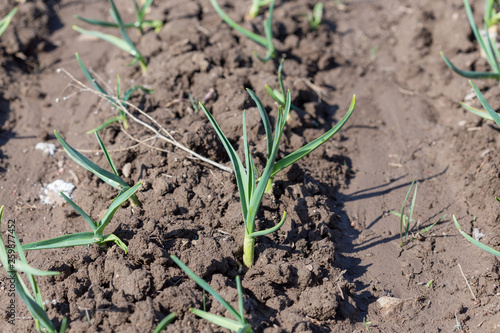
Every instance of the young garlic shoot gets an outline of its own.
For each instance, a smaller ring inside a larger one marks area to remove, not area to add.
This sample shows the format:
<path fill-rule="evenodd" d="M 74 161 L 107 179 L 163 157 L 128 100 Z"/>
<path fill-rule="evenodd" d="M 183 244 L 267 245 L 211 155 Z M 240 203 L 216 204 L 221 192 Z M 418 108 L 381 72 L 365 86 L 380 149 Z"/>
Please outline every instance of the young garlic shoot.
<path fill-rule="evenodd" d="M 79 165 L 97 176 L 106 183 L 120 191 L 119 195 L 131 188 L 129 184 L 122 179 L 119 175 L 115 165 L 108 151 L 97 132 L 94 132 L 95 135 L 100 147 L 101 148 L 112 171 L 112 173 L 98 166 L 82 154 L 72 147 L 55 131 L 54 132 L 55 136 L 62 146 L 68 156 Z M 132 202 L 136 206 L 142 206 L 136 195 L 132 194 L 130 198 Z"/>
<path fill-rule="evenodd" d="M 265 84 L 265 88 L 270 97 L 277 103 L 283 107 L 285 104 L 284 100 L 285 96 L 285 92 L 282 75 L 284 62 L 285 58 L 282 58 L 279 65 L 277 74 L 278 78 L 278 83 L 280 90 L 272 89 L 269 85 Z M 319 125 L 318 121 L 314 118 L 316 117 L 295 105 L 291 102 L 291 109 L 295 110 L 299 116 L 307 114 L 313 119 L 314 126 L 318 127 Z M 291 119 L 287 119 L 287 123 L 288 121 Z"/>
<path fill-rule="evenodd" d="M 276 58 L 276 52 L 273 44 L 272 23 L 274 7 L 274 0 L 271 0 L 269 10 L 268 18 L 265 20 L 264 24 L 265 38 L 248 30 L 244 28 L 239 25 L 226 14 L 219 5 L 216 0 L 210 0 L 212 5 L 218 14 L 222 19 L 228 25 L 256 43 L 266 48 L 267 50 L 266 55 L 262 58 L 256 54 L 254 50 L 254 54 L 261 62 L 266 62 L 272 58 Z"/>
<path fill-rule="evenodd" d="M 154 330 L 153 333 L 159 333 L 163 331 L 167 326 L 169 324 L 173 321 L 174 321 L 177 315 L 175 312 L 173 313 L 172 313 L 167 316 L 161 321 L 160 322 Z"/>
<path fill-rule="evenodd" d="M 277 173 L 299 160 L 311 152 L 327 140 L 341 128 L 349 118 L 355 106 L 355 97 L 353 97 L 349 110 L 342 120 L 333 128 L 322 136 L 276 162 L 277 153 L 291 107 L 291 98 L 289 90 L 287 93 L 284 107 L 279 106 L 275 130 L 273 135 L 271 124 L 267 113 L 259 98 L 250 89 L 246 89 L 256 104 L 265 129 L 267 145 L 267 162 L 264 170 L 260 176 L 251 156 L 247 138 L 246 119 L 246 111 L 243 112 L 243 133 L 245 166 L 241 161 L 236 152 L 214 118 L 201 102 L 200 105 L 223 144 L 231 160 L 233 167 L 239 192 L 245 229 L 243 252 L 243 263 L 246 267 L 250 267 L 254 261 L 255 238 L 277 231 L 283 224 L 286 217 L 286 212 L 284 212 L 281 221 L 273 227 L 262 231 L 256 231 L 255 219 L 266 189 L 272 189 L 272 180 Z"/>
<path fill-rule="evenodd" d="M 128 249 L 123 241 L 113 234 L 104 235 L 104 230 L 111 220 L 119 207 L 126 201 L 130 199 L 136 206 L 141 205 L 135 193 L 143 183 L 139 183 L 132 187 L 119 176 L 116 168 L 107 150 L 96 131 L 95 134 L 99 144 L 113 172 L 106 171 L 95 164 L 71 146 L 55 131 L 54 132 L 56 137 L 63 147 L 65 151 L 76 163 L 97 176 L 106 183 L 120 190 L 118 195 L 107 210 L 104 216 L 99 222 L 95 221 L 68 197 L 62 192 L 60 192 L 61 196 L 84 218 L 91 228 L 92 232 L 84 232 L 66 235 L 46 240 L 23 245 L 23 250 L 32 250 L 49 249 L 74 246 L 82 246 L 96 243 L 100 246 L 103 246 L 105 242 L 114 242 L 127 253 Z"/>
<path fill-rule="evenodd" d="M 324 8 L 323 3 L 319 2 L 317 2 L 312 11 L 307 13 L 309 25 L 312 31 L 313 30 L 314 31 L 318 29 L 320 24 L 322 23 L 322 19 Z"/>
<path fill-rule="evenodd" d="M 268 5 L 273 1 L 271 0 L 252 0 L 252 3 L 248 12 L 245 18 L 249 20 L 253 19 L 258 16 L 262 8 Z"/>
<path fill-rule="evenodd" d="M 9 276 L 9 281 L 13 282 L 15 287 L 15 291 L 26 306 L 31 315 L 35 321 L 35 326 L 38 332 L 44 331 L 45 332 L 56 333 L 57 331 L 54 324 L 47 315 L 40 290 L 36 281 L 35 276 L 52 276 L 59 275 L 59 272 L 47 271 L 43 271 L 30 266 L 28 264 L 19 240 L 14 230 L 14 226 L 9 226 L 7 247 L 0 236 L 0 262 L 5 269 Z M 26 274 L 31 287 L 31 293 L 21 277 L 21 273 Z M 59 333 L 64 333 L 66 330 L 66 325 L 67 319 L 63 317 Z M 4 210 L 3 204 L 0 208 L 0 227 Z"/>
<path fill-rule="evenodd" d="M 117 37 L 113 35 L 103 33 L 98 31 L 94 31 L 83 29 L 75 25 L 72 26 L 74 30 L 80 33 L 99 38 L 114 45 L 130 54 L 134 58 L 130 64 L 132 66 L 138 62 L 144 74 L 147 70 L 147 62 L 146 60 L 137 49 L 135 45 L 131 40 L 127 33 L 125 24 L 124 24 L 118 11 L 113 1 L 114 0 L 109 0 L 111 6 L 110 13 L 113 19 L 116 23 L 119 28 L 122 38 Z"/>
<path fill-rule="evenodd" d="M 244 317 L 243 297 L 243 293 L 241 285 L 241 281 L 239 276 L 236 277 L 236 281 L 238 293 L 238 300 L 239 312 L 223 298 L 205 281 L 191 270 L 175 256 L 171 255 L 171 259 L 192 279 L 202 288 L 211 295 L 222 305 L 227 309 L 236 320 L 220 316 L 204 311 L 196 309 L 190 309 L 194 314 L 219 326 L 239 333 L 253 333 L 253 330 Z"/>
<path fill-rule="evenodd" d="M 494 41 L 489 32 L 489 24 L 498 20 L 499 14 L 495 13 L 493 6 L 495 1 L 491 0 L 486 0 L 486 7 L 484 20 L 485 24 L 485 36 L 483 37 L 476 24 L 475 25 L 473 14 L 468 0 L 463 0 L 468 20 L 474 35 L 481 48 L 484 52 L 493 72 L 486 72 L 466 71 L 458 69 L 441 51 L 440 53 L 446 65 L 455 72 L 460 75 L 471 79 L 488 78 L 500 80 L 500 66 L 499 68 L 500 53 Z"/>
<path fill-rule="evenodd" d="M 136 16 L 136 21 L 132 23 L 124 23 L 125 28 L 134 28 L 138 29 L 139 33 L 143 34 L 145 28 L 153 28 L 156 33 L 160 33 L 159 32 L 163 26 L 163 22 L 159 20 L 145 20 L 145 16 L 147 11 L 153 3 L 153 0 L 147 0 L 140 8 L 136 0 L 132 0 Z M 120 28 L 119 24 L 112 22 L 98 20 L 85 18 L 75 14 L 75 18 L 80 20 L 89 24 L 96 25 L 104 27 L 116 28 Z"/>
<path fill-rule="evenodd" d="M 280 160 L 275 164 L 266 188 L 266 193 L 271 193 L 275 175 L 282 170 L 301 159 L 316 149 L 336 134 L 345 124 L 350 117 L 355 107 L 355 97 L 354 95 L 350 106 L 346 114 L 339 123 L 321 136 Z M 284 60 L 283 58 L 278 69 L 278 82 L 280 91 L 270 88 L 266 83 L 265 88 L 268 93 L 281 107 L 285 107 L 284 92 L 285 90 L 282 75 Z M 259 111 L 264 112 L 263 106 L 258 103 Z M 294 110 L 299 111 L 300 109 L 291 103 L 290 104 Z"/>
<path fill-rule="evenodd" d="M 417 181 L 417 177 L 415 177 L 411 184 L 409 189 L 404 200 L 403 201 L 401 211 L 400 213 L 393 211 L 390 212 L 396 216 L 400 219 L 400 246 L 403 247 L 405 241 L 411 242 L 416 238 L 414 237 L 409 238 L 410 228 L 411 223 L 416 221 L 412 218 L 416 202 L 418 185 Z M 422 235 L 427 232 L 431 230 L 434 226 L 445 218 L 447 214 L 445 214 L 434 223 L 417 232 L 417 234 Z M 405 209 L 406 203 L 408 199 L 413 188 L 414 185 L 415 187 L 408 215 L 405 215 Z"/>
<path fill-rule="evenodd" d="M 16 13 L 18 9 L 18 7 L 14 7 L 5 17 L 0 20 L 0 36 L 4 33 L 9 26 L 13 17 Z"/>
<path fill-rule="evenodd" d="M 453 219 L 456 227 L 462 235 L 465 238 L 471 243 L 481 249 L 485 251 L 498 257 L 500 257 L 500 252 L 496 250 L 495 250 L 472 237 L 463 231 L 458 222 L 455 216 L 456 215 L 453 215 Z M 496 199 L 499 201 L 500 201 L 500 200 Z"/>
<path fill-rule="evenodd" d="M 82 216 L 92 229 L 92 232 L 83 232 L 66 235 L 61 236 L 41 241 L 25 244 L 22 247 L 23 250 L 39 250 L 78 246 L 86 246 L 92 244 L 97 244 L 102 247 L 107 242 L 113 242 L 126 253 L 128 252 L 128 248 L 122 240 L 113 234 L 104 235 L 104 230 L 111 220 L 119 207 L 135 193 L 142 184 L 143 183 L 138 183 L 138 184 L 121 193 L 113 202 L 107 210 L 104 216 L 99 222 L 95 221 L 68 197 L 62 192 L 60 192 L 61 196 L 73 207 L 78 214 Z"/>
<path fill-rule="evenodd" d="M 126 90 L 123 96 L 121 96 L 121 83 L 119 75 L 117 75 L 117 97 L 115 98 L 110 95 L 97 81 L 90 73 L 82 61 L 78 53 L 76 53 L 76 58 L 81 70 L 86 78 L 96 91 L 103 95 L 112 106 L 118 110 L 118 115 L 110 118 L 94 129 L 87 131 L 87 134 L 100 131 L 116 122 L 121 122 L 124 128 L 128 130 L 129 126 L 126 113 L 121 108 L 127 108 L 127 102 L 135 91 L 140 90 L 146 93 L 153 94 L 154 91 L 143 86 L 136 85 Z M 117 105 L 118 101 L 121 105 L 121 107 Z"/>
<path fill-rule="evenodd" d="M 459 103 L 469 111 L 485 119 L 495 121 L 495 122 L 499 127 L 500 125 L 500 116 L 490 105 L 486 100 L 476 85 L 471 81 L 469 81 L 478 99 L 486 111 L 486 112 L 469 106 L 463 103 Z"/>

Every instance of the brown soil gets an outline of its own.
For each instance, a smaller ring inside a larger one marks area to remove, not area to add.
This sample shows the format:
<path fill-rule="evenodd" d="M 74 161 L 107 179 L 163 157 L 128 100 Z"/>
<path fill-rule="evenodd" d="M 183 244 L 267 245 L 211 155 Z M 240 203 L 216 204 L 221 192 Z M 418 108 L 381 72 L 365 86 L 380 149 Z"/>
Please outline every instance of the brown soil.
<path fill-rule="evenodd" d="M 346 112 L 353 94 L 357 95 L 356 111 L 342 131 L 316 151 L 277 177 L 273 194 L 265 197 L 258 219 L 259 230 L 273 225 L 287 210 L 288 220 L 278 232 L 258 238 L 255 265 L 248 270 L 241 267 L 240 255 L 243 233 L 239 196 L 233 176 L 159 141 L 154 145 L 163 152 L 144 146 L 119 150 L 137 144 L 115 125 L 101 133 L 119 170 L 130 168 L 129 183 L 145 182 L 138 193 L 143 208 L 121 207 L 107 229 L 129 244 L 128 255 L 114 245 L 104 250 L 96 246 L 27 252 L 28 262 L 36 268 L 63 272 L 59 277 L 37 278 L 49 312 L 57 327 L 64 316 L 69 318 L 69 332 L 149 332 L 168 314 L 175 311 L 179 318 L 167 327 L 168 332 L 224 331 L 189 313 L 189 307 L 202 308 L 203 293 L 168 257 L 175 254 L 233 304 L 237 302 L 235 275 L 242 275 L 247 318 L 257 332 L 364 332 L 363 318 L 370 322 L 369 332 L 452 332 L 459 321 L 466 332 L 492 332 L 499 329 L 500 311 L 497 259 L 473 246 L 459 235 L 450 217 L 455 213 L 466 233 L 477 227 L 486 235 L 481 241 L 496 248 L 500 245 L 498 204 L 494 199 L 500 184 L 498 127 L 463 110 L 458 104 L 470 90 L 469 82 L 448 70 L 438 54 L 442 51 L 461 68 L 489 70 L 472 37 L 461 0 L 430 1 L 345 1 L 345 8 L 326 1 L 324 22 L 316 32 L 309 31 L 305 12 L 313 7 L 315 0 L 278 1 L 273 28 L 276 48 L 285 61 L 285 86 L 291 90 L 293 102 L 307 112 L 293 114 L 281 153 L 290 152 L 315 138 L 335 124 Z M 85 81 L 73 55 L 78 51 L 86 65 L 113 87 L 118 73 L 124 87 L 142 83 L 155 90 L 154 95 L 135 94 L 131 100 L 173 134 L 175 139 L 206 157 L 230 166 L 226 153 L 202 112 L 193 111 L 187 97 L 189 93 L 200 99 L 214 88 L 215 94 L 206 102 L 232 143 L 242 148 L 241 110 L 248 109 L 249 134 L 256 152 L 264 152 L 264 132 L 254 105 L 244 88 L 254 89 L 274 118 L 277 109 L 264 90 L 264 83 L 275 87 L 278 60 L 263 64 L 251 54 L 265 51 L 226 26 L 207 1 L 187 0 L 156 1 L 148 18 L 165 20 L 161 33 L 130 34 L 150 63 L 144 76 L 138 66 L 128 67 L 129 55 L 101 41 L 84 38 L 71 29 L 75 14 L 107 20 L 108 2 L 27 0 L 20 8 L 7 32 L 0 39 L 0 203 L 6 207 L 4 221 L 16 220 L 16 232 L 24 243 L 87 230 L 87 224 L 67 205 L 44 205 L 39 197 L 42 185 L 58 179 L 75 183 L 74 200 L 95 219 L 101 215 L 117 192 L 70 160 L 60 148 L 53 157 L 34 149 L 38 142 L 58 143 L 51 131 L 58 130 L 76 149 L 98 151 L 94 137 L 84 133 L 114 114 L 110 106 L 89 92 L 78 92 L 58 67 Z M 419 180 L 416 217 L 423 228 L 448 213 L 425 237 L 399 247 L 399 219 L 388 212 L 399 209 L 414 176 Z M 1 331 L 32 332 L 35 324 L 19 298 L 15 327 L 6 324 L 6 315 L 0 317 Z M 499 108 L 500 89 L 495 81 L 476 81 L 493 107 Z M 391 313 L 382 312 L 375 301 L 384 295 L 404 299 Z M 241 1 L 225 10 L 237 21 L 242 22 L 249 3 Z M 143 140 L 153 135 L 133 121 L 130 133 Z M 129 0 L 116 2 L 127 20 L 133 19 Z M 478 23 L 482 19 L 483 1 L 472 1 Z M 261 32 L 262 16 L 243 25 Z M 0 295 L 0 311 L 4 313 L 9 298 L 5 289 Z M 99 166 L 107 164 L 101 153 L 88 153 Z M 211 312 L 224 313 L 222 306 L 209 300 Z M 15 4 L 1 8 L 0 18 Z M 472 295 L 458 265 L 471 285 Z"/>

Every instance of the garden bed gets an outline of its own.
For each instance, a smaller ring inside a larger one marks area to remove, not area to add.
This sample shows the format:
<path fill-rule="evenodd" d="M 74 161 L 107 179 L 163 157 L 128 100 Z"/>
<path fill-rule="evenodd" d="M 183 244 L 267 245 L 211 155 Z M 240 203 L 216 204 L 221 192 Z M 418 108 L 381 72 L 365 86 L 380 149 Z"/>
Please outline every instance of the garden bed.
<path fill-rule="evenodd" d="M 107 228 L 129 245 L 128 255 L 115 245 L 104 249 L 94 246 L 25 252 L 31 267 L 61 272 L 61 276 L 37 278 L 49 316 L 58 327 L 63 317 L 68 317 L 70 332 L 151 332 L 168 313 L 177 312 L 177 319 L 167 327 L 166 332 L 212 332 L 225 331 L 190 313 L 189 308 L 203 308 L 203 293 L 168 256 L 173 253 L 231 303 L 237 305 L 236 275 L 242 276 L 245 316 L 256 332 L 353 332 L 416 332 L 451 331 L 459 324 L 464 331 L 494 332 L 500 320 L 497 258 L 469 244 L 459 233 L 450 217 L 454 214 L 469 235 L 477 227 L 485 236 L 481 242 L 499 248 L 499 203 L 494 201 L 500 184 L 498 127 L 465 111 L 458 103 L 471 91 L 468 81 L 450 71 L 440 57 L 441 50 L 461 68 L 488 69 L 470 32 L 462 0 L 430 1 L 327 1 L 320 29 L 311 32 L 305 13 L 314 7 L 314 0 L 277 1 L 273 26 L 277 58 L 262 64 L 251 52 L 264 56 L 265 50 L 225 25 L 208 1 L 155 1 L 147 18 L 166 22 L 158 34 L 149 29 L 141 36 L 130 30 L 130 36 L 149 62 L 146 74 L 137 66 L 127 66 L 132 57 L 106 42 L 82 36 L 70 28 L 75 22 L 89 29 L 72 15 L 108 20 L 108 1 L 34 1 L 22 3 L 8 30 L 0 39 L 0 205 L 5 205 L 3 236 L 7 220 L 15 220 L 15 230 L 22 244 L 87 230 L 86 222 L 68 205 L 44 204 L 39 197 L 43 186 L 59 179 L 75 184 L 73 200 L 95 219 L 102 216 L 117 192 L 68 158 L 52 133 L 55 129 L 71 144 L 100 166 L 107 165 L 94 137 L 85 133 L 116 113 L 105 100 L 90 92 L 80 90 L 62 68 L 84 84 L 88 84 L 74 57 L 77 51 L 88 68 L 113 90 L 119 73 L 124 90 L 138 83 L 154 90 L 154 94 L 135 93 L 129 101 L 158 121 L 179 143 L 210 159 L 231 167 L 228 156 L 202 110 L 196 110 L 188 96 L 203 100 L 234 146 L 243 152 L 241 114 L 247 109 L 248 134 L 259 170 L 265 162 L 265 133 L 256 107 L 244 88 L 250 88 L 261 98 L 274 123 L 278 108 L 266 92 L 265 83 L 276 88 L 279 59 L 284 56 L 284 83 L 302 112 L 292 111 L 279 156 L 297 149 L 332 128 L 347 112 L 354 93 L 357 101 L 353 116 L 339 133 L 308 156 L 276 177 L 272 195 L 265 195 L 257 220 L 258 231 L 275 225 L 286 210 L 288 220 L 277 232 L 257 238 L 255 264 L 249 269 L 242 267 L 241 250 L 244 235 L 238 191 L 233 174 L 198 160 L 160 140 L 140 145 L 115 124 L 100 133 L 121 175 L 131 184 L 144 182 L 137 194 L 143 207 L 123 206 Z M 399 209 L 414 177 L 420 180 L 414 218 L 424 227 L 448 215 L 421 238 L 400 247 L 399 219 L 388 212 Z M 17 302 L 15 327 L 7 324 L 6 306 L 9 298 L 4 287 L 0 304 L 2 331 L 35 332 L 33 319 L 19 298 Z M 264 15 L 245 22 L 249 1 L 221 2 L 230 17 L 261 34 Z M 495 80 L 476 81 L 493 107 L 499 109 L 500 90 Z M 155 135 L 132 120 L 128 133 L 140 141 Z M 384 295 L 404 300 L 387 313 L 375 302 Z M 134 19 L 131 1 L 115 1 L 126 22 Z M 38 142 L 57 144 L 54 157 L 34 148 Z M 483 1 L 472 1 L 477 23 L 481 22 Z M 225 309 L 208 296 L 210 312 L 225 314 Z M 2 18 L 12 7 L 0 8 Z"/>

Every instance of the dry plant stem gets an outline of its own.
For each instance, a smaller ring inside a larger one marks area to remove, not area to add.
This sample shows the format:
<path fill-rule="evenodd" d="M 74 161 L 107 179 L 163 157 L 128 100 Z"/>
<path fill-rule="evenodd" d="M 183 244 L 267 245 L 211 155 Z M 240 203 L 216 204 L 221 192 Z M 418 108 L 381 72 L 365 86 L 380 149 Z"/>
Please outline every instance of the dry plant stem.
<path fill-rule="evenodd" d="M 117 102 L 117 106 L 133 120 L 153 132 L 160 139 L 190 154 L 192 159 L 200 160 L 227 172 L 232 173 L 232 169 L 207 158 L 200 155 L 179 143 L 174 139 L 170 133 L 159 124 L 156 120 L 134 105 L 128 102 L 126 104 L 150 120 L 157 128 L 142 121 L 128 111 L 125 107 L 121 106 L 118 100 L 115 96 L 111 97 Z M 111 96 L 106 96 L 91 88 L 79 81 L 65 69 L 61 68 L 60 70 L 66 74 L 82 91 L 87 91 L 103 98 L 109 97 Z M 141 142 L 138 139 L 134 141 Z M 161 133 L 162 131 L 165 135 Z"/>
<path fill-rule="evenodd" d="M 464 278 L 469 289 L 475 301 L 476 300 L 477 300 L 476 296 L 475 296 L 471 287 L 462 269 L 460 264 L 458 264 L 459 270 L 460 268 L 461 273 Z"/>

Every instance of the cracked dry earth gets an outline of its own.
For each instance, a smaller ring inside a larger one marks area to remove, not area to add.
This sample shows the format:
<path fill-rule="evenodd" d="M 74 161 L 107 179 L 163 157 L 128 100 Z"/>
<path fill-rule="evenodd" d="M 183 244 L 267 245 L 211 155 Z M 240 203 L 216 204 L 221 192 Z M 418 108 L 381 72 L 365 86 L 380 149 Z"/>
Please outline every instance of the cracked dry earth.
<path fill-rule="evenodd" d="M 233 145 L 242 152 L 241 110 L 247 109 L 248 132 L 259 169 L 264 164 L 264 132 L 257 110 L 244 88 L 251 88 L 260 97 L 274 122 L 277 108 L 264 89 L 265 83 L 276 88 L 279 57 L 285 57 L 284 82 L 302 112 L 292 112 L 279 156 L 294 150 L 330 129 L 346 112 L 353 94 L 358 99 L 354 113 L 344 128 L 328 142 L 276 178 L 272 195 L 265 196 L 258 218 L 259 230 L 273 226 L 286 210 L 288 218 L 281 230 L 257 240 L 255 265 L 249 269 L 241 268 L 242 221 L 236 182 L 231 174 L 189 157 L 186 153 L 159 140 L 138 146 L 118 125 L 107 128 L 101 134 L 123 178 L 131 184 L 144 181 L 138 195 L 143 207 L 121 207 L 107 228 L 129 245 L 128 255 L 115 245 L 102 250 L 96 246 L 27 252 L 27 260 L 33 267 L 61 272 L 57 277 L 37 278 L 49 315 L 58 328 L 64 315 L 69 319 L 69 332 L 151 332 L 160 320 L 173 311 L 179 315 L 166 332 L 225 332 L 190 313 L 188 308 L 203 308 L 203 293 L 168 257 L 174 253 L 232 304 L 237 304 L 236 275 L 242 276 L 245 313 L 256 332 L 367 332 L 384 332 L 450 332 L 458 327 L 467 332 L 494 332 L 499 330 L 498 259 L 470 245 L 457 231 L 450 216 L 455 215 L 468 234 L 476 227 L 486 236 L 480 241 L 497 249 L 500 243 L 498 194 L 500 141 L 497 127 L 461 109 L 458 102 L 471 92 L 468 81 L 450 72 L 438 54 L 442 50 L 459 68 L 489 70 L 471 34 L 461 0 L 423 1 L 325 1 L 324 21 L 317 32 L 309 30 L 305 13 L 316 4 L 311 0 L 277 1 L 273 26 L 278 59 L 261 64 L 251 53 L 265 51 L 225 25 L 207 0 L 156 1 L 147 17 L 166 22 L 160 33 L 130 34 L 149 63 L 146 74 L 137 66 L 127 66 L 131 58 L 105 42 L 84 37 L 71 29 L 75 14 L 105 20 L 109 18 L 107 1 L 24 1 L 18 12 L 0 41 L 0 204 L 6 205 L 2 235 L 6 238 L 6 220 L 13 220 L 22 244 L 86 230 L 86 223 L 66 204 L 46 204 L 39 198 L 43 187 L 57 179 L 74 184 L 73 200 L 94 218 L 101 216 L 117 192 L 67 158 L 52 133 L 56 129 L 67 141 L 101 166 L 107 164 L 93 136 L 84 134 L 114 114 L 110 106 L 94 94 L 76 89 L 70 78 L 56 70 L 62 67 L 79 81 L 86 82 L 74 58 L 75 52 L 111 88 L 120 74 L 123 87 L 141 84 L 154 89 L 154 94 L 135 93 L 130 101 L 159 122 L 177 141 L 201 155 L 230 167 L 228 156 L 203 113 L 194 110 L 187 96 L 202 97 Z M 422 237 L 400 248 L 398 218 L 388 212 L 399 209 L 414 177 L 419 181 L 415 218 L 422 228 L 448 215 Z M 21 300 L 17 299 L 16 326 L 7 325 L 6 305 L 9 299 L 5 287 L 0 294 L 2 332 L 35 332 L 34 324 Z M 220 1 L 231 18 L 262 34 L 262 15 L 251 22 L 244 20 L 249 1 Z M 500 108 L 500 90 L 496 81 L 476 81 L 495 110 Z M 131 120 L 130 135 L 143 141 L 154 134 Z M 126 21 L 134 19 L 130 1 L 116 1 Z M 483 2 L 471 1 L 477 23 L 482 21 Z M 57 145 L 53 156 L 35 148 L 39 142 Z M 207 297 L 209 311 L 225 315 L 224 307 Z M 401 300 L 382 309 L 377 300 L 387 295 Z M 2 18 L 17 2 L 5 1 L 0 8 Z"/>

